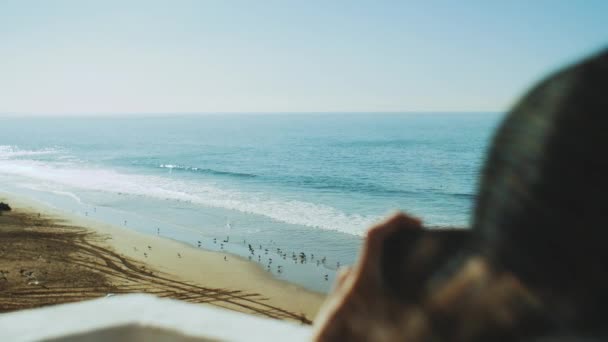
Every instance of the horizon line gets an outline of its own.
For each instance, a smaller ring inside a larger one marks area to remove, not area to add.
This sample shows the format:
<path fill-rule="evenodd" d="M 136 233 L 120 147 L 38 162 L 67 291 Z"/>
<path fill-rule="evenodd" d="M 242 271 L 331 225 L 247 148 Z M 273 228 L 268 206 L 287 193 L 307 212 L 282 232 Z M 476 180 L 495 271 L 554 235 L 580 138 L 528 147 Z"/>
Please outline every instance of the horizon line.
<path fill-rule="evenodd" d="M 161 112 L 68 112 L 0 112 L 0 116 L 49 116 L 123 116 L 127 115 L 142 116 L 156 116 L 179 115 L 231 115 L 246 114 L 250 115 L 261 114 L 271 115 L 284 114 L 445 114 L 468 113 L 502 113 L 506 110 L 426 110 L 372 111 L 358 110 L 356 111 L 205 111 Z"/>

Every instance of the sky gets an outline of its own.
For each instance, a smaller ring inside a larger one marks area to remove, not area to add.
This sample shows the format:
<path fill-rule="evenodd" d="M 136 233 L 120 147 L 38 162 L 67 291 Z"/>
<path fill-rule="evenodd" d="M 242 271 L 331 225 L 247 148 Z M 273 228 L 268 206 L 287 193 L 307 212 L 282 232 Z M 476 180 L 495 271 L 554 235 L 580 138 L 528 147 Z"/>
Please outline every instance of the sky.
<path fill-rule="evenodd" d="M 532 84 L 552 71 L 589 54 L 608 47 L 608 1 L 598 0 L 576 1 L 326 1 L 191 1 L 39 0 L 0 0 L 0 113 L 35 114 L 165 113 L 276 112 L 505 111 Z"/>

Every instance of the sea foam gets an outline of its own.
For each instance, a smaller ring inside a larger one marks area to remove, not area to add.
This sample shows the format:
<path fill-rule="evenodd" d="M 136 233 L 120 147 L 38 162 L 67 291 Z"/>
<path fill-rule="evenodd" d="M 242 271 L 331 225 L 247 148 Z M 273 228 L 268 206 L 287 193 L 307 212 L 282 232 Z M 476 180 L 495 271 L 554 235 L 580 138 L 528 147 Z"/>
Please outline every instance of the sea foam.
<path fill-rule="evenodd" d="M 55 162 L 21 158 L 29 155 L 33 156 L 42 154 L 61 153 L 57 150 L 23 151 L 11 147 L 0 149 L 0 173 L 13 176 L 17 180 L 43 182 L 47 191 L 58 193 L 71 193 L 79 189 L 84 190 L 140 195 L 158 199 L 186 201 L 197 205 L 234 210 L 240 212 L 264 216 L 280 222 L 305 226 L 313 228 L 338 231 L 350 234 L 361 235 L 379 217 L 346 213 L 331 206 L 292 199 L 284 199 L 264 193 L 250 193 L 239 190 L 222 188 L 202 181 L 179 180 L 161 176 L 127 173 L 105 168 L 97 167 L 80 162 L 68 161 L 72 158 L 57 158 Z M 163 165 L 167 168 L 177 167 L 173 165 Z"/>

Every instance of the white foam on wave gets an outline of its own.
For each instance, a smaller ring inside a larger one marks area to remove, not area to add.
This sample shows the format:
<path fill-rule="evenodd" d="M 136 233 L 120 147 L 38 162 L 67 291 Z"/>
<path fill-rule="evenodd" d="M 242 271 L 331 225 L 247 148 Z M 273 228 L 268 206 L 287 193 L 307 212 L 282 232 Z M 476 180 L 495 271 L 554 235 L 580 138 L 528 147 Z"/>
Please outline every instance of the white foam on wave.
<path fill-rule="evenodd" d="M 18 185 L 22 188 L 28 189 L 40 192 L 49 192 L 54 194 L 71 198 L 79 204 L 83 204 L 81 198 L 74 193 L 66 191 L 56 190 L 51 185 L 42 183 L 37 184 L 27 183 L 22 183 Z"/>
<path fill-rule="evenodd" d="M 46 155 L 59 153 L 58 149 L 51 148 L 47 148 L 38 150 L 28 150 L 20 149 L 15 146 L 7 145 L 0 145 L 0 159 L 10 159 L 18 157 Z"/>
<path fill-rule="evenodd" d="M 83 203 L 81 199 L 75 194 L 71 192 L 66 191 L 52 190 L 51 192 L 58 195 L 69 197 L 73 199 L 78 203 L 81 204 Z"/>
<path fill-rule="evenodd" d="M 86 190 L 141 195 L 153 198 L 186 201 L 204 206 L 228 209 L 268 217 L 277 221 L 322 229 L 339 231 L 350 234 L 360 235 L 379 218 L 355 214 L 348 214 L 330 206 L 297 200 L 284 200 L 265 193 L 248 193 L 236 190 L 222 189 L 212 185 L 196 181 L 181 181 L 165 177 L 123 173 L 108 169 L 90 167 L 78 163 L 61 161 L 50 162 L 27 159 L 6 159 L 0 159 L 0 173 L 33 180 Z M 63 187 L 52 190 L 67 193 Z"/>

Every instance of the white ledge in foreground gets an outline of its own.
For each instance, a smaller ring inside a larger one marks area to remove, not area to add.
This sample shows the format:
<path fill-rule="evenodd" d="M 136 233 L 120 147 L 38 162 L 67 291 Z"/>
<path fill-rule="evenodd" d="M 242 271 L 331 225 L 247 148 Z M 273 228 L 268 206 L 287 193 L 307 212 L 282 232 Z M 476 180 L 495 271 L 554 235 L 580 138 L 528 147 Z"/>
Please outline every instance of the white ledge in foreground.
<path fill-rule="evenodd" d="M 141 294 L 131 294 L 80 302 L 0 314 L 0 341 L 110 341 L 204 341 L 216 340 L 231 341 L 307 341 L 311 339 L 311 328 L 293 323 L 263 318 L 227 310 L 155 297 L 151 295 Z"/>

